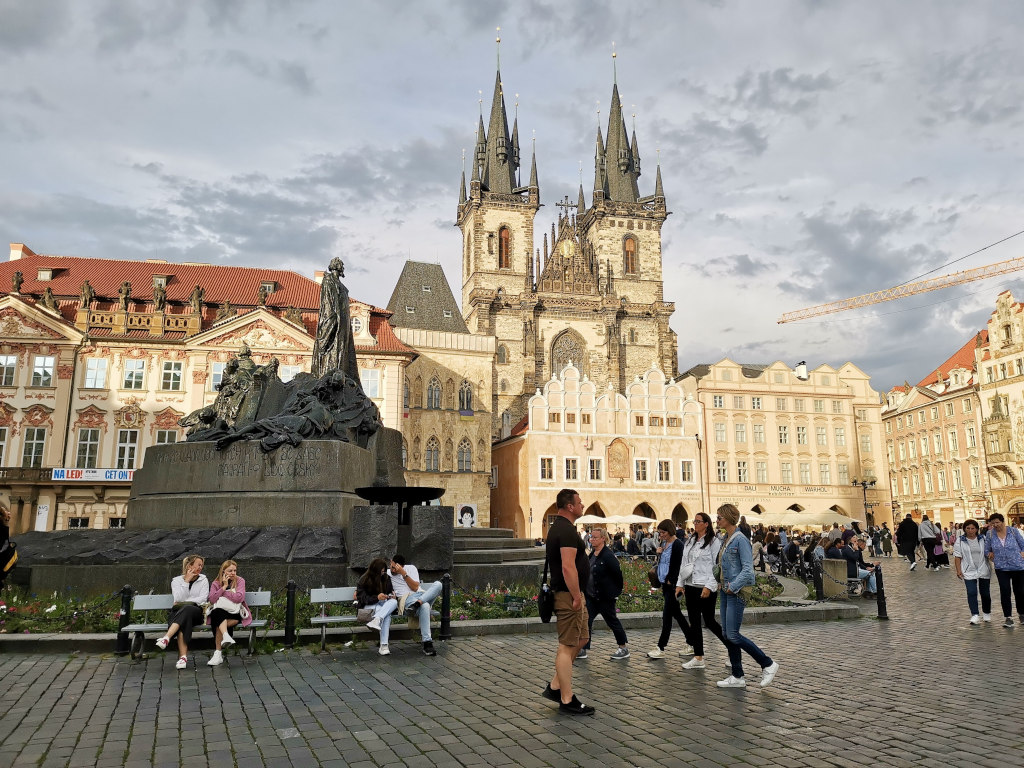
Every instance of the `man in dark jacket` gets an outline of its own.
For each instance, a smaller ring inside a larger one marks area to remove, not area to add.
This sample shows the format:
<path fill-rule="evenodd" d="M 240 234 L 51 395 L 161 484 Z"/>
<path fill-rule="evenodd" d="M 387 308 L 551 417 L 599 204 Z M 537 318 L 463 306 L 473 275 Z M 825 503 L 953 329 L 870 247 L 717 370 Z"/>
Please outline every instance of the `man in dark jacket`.
<path fill-rule="evenodd" d="M 913 520 L 910 514 L 907 514 L 904 520 L 902 520 L 896 530 L 897 550 L 909 560 L 911 572 L 916 569 L 916 550 L 919 539 L 919 533 L 918 526 Z"/>
<path fill-rule="evenodd" d="M 595 615 L 600 614 L 613 633 L 619 649 L 611 656 L 611 660 L 623 660 L 629 658 L 630 652 L 627 646 L 627 636 L 616 613 L 616 600 L 623 590 L 623 578 L 619 563 L 607 545 L 607 534 L 603 529 L 595 528 L 591 534 L 591 544 L 593 548 L 590 558 L 590 581 L 586 590 L 586 597 L 588 617 L 588 630 L 592 636 L 592 628 Z M 587 659 L 591 642 L 590 639 L 577 655 L 577 659 Z"/>

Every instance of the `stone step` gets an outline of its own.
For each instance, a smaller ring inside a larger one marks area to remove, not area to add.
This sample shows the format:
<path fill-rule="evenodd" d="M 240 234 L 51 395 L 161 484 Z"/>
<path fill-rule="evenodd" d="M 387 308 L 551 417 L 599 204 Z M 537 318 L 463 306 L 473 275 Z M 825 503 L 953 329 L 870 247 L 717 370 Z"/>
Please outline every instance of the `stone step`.
<path fill-rule="evenodd" d="M 454 533 L 456 539 L 465 538 L 497 538 L 512 539 L 514 534 L 513 530 L 509 529 L 482 527 L 465 528 L 455 526 Z"/>
<path fill-rule="evenodd" d="M 480 537 L 474 537 L 460 538 L 456 537 L 454 544 L 455 551 L 461 551 L 475 549 L 505 549 L 509 548 L 518 549 L 536 549 L 542 553 L 543 549 L 534 547 L 533 539 L 486 538 Z"/>
<path fill-rule="evenodd" d="M 543 560 L 543 554 L 532 548 L 522 548 L 520 549 L 502 549 L 470 550 L 454 551 L 454 563 L 497 563 L 536 560 Z"/>
<path fill-rule="evenodd" d="M 524 561 L 500 564 L 454 564 L 452 571 L 453 586 L 457 589 L 478 589 L 495 588 L 501 586 L 525 585 L 534 590 L 539 586 L 544 561 L 536 561 Z"/>

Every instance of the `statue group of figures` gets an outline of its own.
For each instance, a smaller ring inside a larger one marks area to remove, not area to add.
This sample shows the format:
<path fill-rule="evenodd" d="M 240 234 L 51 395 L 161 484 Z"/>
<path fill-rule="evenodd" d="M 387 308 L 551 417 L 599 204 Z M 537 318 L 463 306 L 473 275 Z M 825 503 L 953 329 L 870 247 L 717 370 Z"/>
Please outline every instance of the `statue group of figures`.
<path fill-rule="evenodd" d="M 218 451 L 239 440 L 258 440 L 262 450 L 269 452 L 284 444 L 296 446 L 306 439 L 342 440 L 366 448 L 370 438 L 381 427 L 378 407 L 364 394 L 358 374 L 349 313 L 349 293 L 339 279 L 344 275 L 342 260 L 333 259 L 321 287 L 320 316 L 312 363 L 312 374 L 301 373 L 288 383 L 281 382 L 278 376 L 278 360 L 274 357 L 267 365 L 259 365 L 252 359 L 250 350 L 244 344 L 238 355 L 226 364 L 215 402 L 184 417 L 178 424 L 187 428 L 186 441 L 214 441 Z"/>

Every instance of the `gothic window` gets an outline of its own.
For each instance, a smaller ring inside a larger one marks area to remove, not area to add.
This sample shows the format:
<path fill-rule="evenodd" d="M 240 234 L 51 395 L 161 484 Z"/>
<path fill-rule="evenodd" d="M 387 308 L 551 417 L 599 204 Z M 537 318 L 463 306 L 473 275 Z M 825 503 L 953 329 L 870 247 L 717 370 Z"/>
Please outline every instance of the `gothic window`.
<path fill-rule="evenodd" d="M 636 238 L 630 237 L 625 237 L 623 245 L 623 251 L 624 265 L 623 270 L 625 275 L 638 275 L 637 244 Z"/>
<path fill-rule="evenodd" d="M 557 336 L 552 344 L 551 358 L 552 362 L 552 374 L 559 375 L 566 365 L 570 362 L 579 370 L 581 375 L 589 375 L 589 356 L 586 349 L 586 343 L 578 333 L 570 329 Z"/>
<path fill-rule="evenodd" d="M 433 377 L 430 381 L 427 388 L 427 403 L 426 408 L 436 410 L 441 409 L 441 384 L 437 377 Z"/>
<path fill-rule="evenodd" d="M 499 345 L 497 352 L 497 364 L 508 364 L 508 348 L 504 345 Z"/>
<path fill-rule="evenodd" d="M 472 410 L 472 387 L 468 381 L 463 380 L 459 390 L 459 411 L 468 411 Z"/>
<path fill-rule="evenodd" d="M 429 472 L 438 472 L 440 469 L 440 444 L 436 437 L 432 436 L 427 442 L 425 456 L 425 470 Z"/>
<path fill-rule="evenodd" d="M 408 447 L 406 442 L 403 438 L 402 445 L 402 467 L 407 469 L 408 465 Z"/>
<path fill-rule="evenodd" d="M 472 472 L 472 449 L 470 441 L 464 438 L 458 445 L 457 460 L 457 472 Z"/>
<path fill-rule="evenodd" d="M 629 343 L 636 343 L 637 339 L 636 330 L 631 328 L 628 335 Z"/>
<path fill-rule="evenodd" d="M 403 392 L 403 407 L 408 410 L 410 406 L 410 389 L 408 379 L 405 379 L 404 383 Z"/>
<path fill-rule="evenodd" d="M 511 269 L 510 256 L 510 230 L 506 227 L 500 227 L 498 234 L 498 265 L 499 269 Z"/>

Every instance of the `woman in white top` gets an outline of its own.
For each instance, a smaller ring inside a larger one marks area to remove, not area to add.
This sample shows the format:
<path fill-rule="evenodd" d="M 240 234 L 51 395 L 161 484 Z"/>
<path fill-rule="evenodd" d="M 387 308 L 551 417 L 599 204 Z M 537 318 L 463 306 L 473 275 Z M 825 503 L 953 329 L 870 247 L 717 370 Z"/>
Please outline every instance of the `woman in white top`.
<path fill-rule="evenodd" d="M 700 511 L 694 517 L 694 533 L 685 540 L 682 562 L 676 588 L 677 599 L 684 592 L 694 652 L 693 658 L 682 665 L 684 669 L 700 669 L 705 667 L 702 628 L 702 622 L 724 644 L 722 629 L 716 618 L 716 602 L 719 585 L 714 576 L 714 568 L 722 545 L 715 532 L 709 516 Z"/>
<path fill-rule="evenodd" d="M 966 587 L 968 603 L 971 613 L 970 623 L 974 625 L 991 621 L 991 601 L 990 586 L 991 572 L 985 554 L 984 540 L 979 537 L 980 526 L 974 519 L 968 519 L 962 525 L 963 534 L 955 542 L 953 548 L 954 562 L 958 578 L 964 581 Z M 982 614 L 979 616 L 978 596 L 980 591 Z"/>
<path fill-rule="evenodd" d="M 182 575 L 174 578 L 171 583 L 174 604 L 167 633 L 156 641 L 156 645 L 163 650 L 176 635 L 179 653 L 179 658 L 176 664 L 176 669 L 185 669 L 187 665 L 187 654 L 193 627 L 204 623 L 204 612 L 202 606 L 208 599 L 210 587 L 207 577 L 202 574 L 204 560 L 200 555 L 192 554 L 183 559 Z"/>

